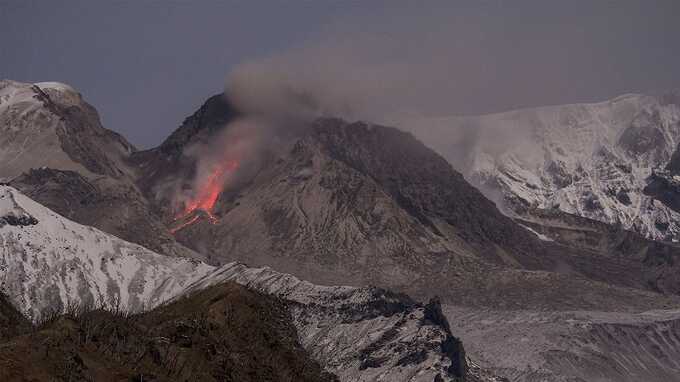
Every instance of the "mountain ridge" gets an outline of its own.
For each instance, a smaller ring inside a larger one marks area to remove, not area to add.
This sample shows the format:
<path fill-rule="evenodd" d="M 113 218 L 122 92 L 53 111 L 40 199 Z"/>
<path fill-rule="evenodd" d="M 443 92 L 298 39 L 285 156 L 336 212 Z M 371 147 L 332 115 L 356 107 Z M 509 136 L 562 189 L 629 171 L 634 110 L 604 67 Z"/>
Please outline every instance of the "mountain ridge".
<path fill-rule="evenodd" d="M 675 240 L 680 215 L 661 200 L 644 192 L 649 176 L 672 165 L 672 158 L 676 156 L 680 132 L 680 108 L 675 91 L 661 96 L 629 95 L 598 103 L 550 106 L 524 109 L 502 113 L 478 116 L 441 118 L 437 120 L 411 121 L 413 129 L 424 128 L 423 138 L 439 152 L 461 168 L 468 179 L 512 213 L 534 206 L 546 209 L 552 208 L 611 224 L 618 224 L 655 240 Z M 460 149 L 466 154 L 456 154 L 456 148 Z M 403 127 L 409 130 L 409 123 L 404 123 Z"/>
<path fill-rule="evenodd" d="M 26 197 L 10 187 L 0 185 L 0 283 L 3 292 L 18 310 L 34 321 L 79 306 L 101 307 L 118 312 L 143 313 L 177 303 L 216 286 L 235 283 L 286 304 L 301 343 L 325 369 L 347 381 L 368 381 L 379 375 L 389 376 L 391 380 L 434 379 L 437 375 L 447 381 L 454 381 L 467 375 L 463 346 L 451 333 L 437 301 L 420 304 L 403 295 L 372 287 L 319 286 L 267 268 L 250 268 L 242 264 L 231 263 L 218 268 L 193 260 L 159 255 L 137 245 L 131 244 L 92 228 L 69 221 Z M 403 358 L 410 354 L 418 354 L 414 359 Z"/>

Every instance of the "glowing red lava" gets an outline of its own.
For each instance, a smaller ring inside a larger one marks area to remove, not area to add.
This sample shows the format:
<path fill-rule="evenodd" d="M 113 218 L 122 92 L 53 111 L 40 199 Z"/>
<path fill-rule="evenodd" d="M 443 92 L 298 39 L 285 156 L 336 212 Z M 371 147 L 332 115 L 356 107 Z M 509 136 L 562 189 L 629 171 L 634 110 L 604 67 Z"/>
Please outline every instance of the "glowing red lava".
<path fill-rule="evenodd" d="M 189 220 L 175 227 L 170 229 L 170 233 L 173 234 L 182 229 L 194 223 L 198 220 L 200 216 L 198 215 L 195 216 Z"/>
<path fill-rule="evenodd" d="M 209 175 L 204 179 L 200 183 L 195 191 L 195 196 L 189 200 L 184 205 L 184 209 L 175 217 L 175 221 L 184 219 L 193 214 L 196 214 L 191 219 L 170 230 L 172 234 L 186 227 L 195 223 L 201 215 L 205 214 L 209 220 L 211 224 L 215 224 L 219 221 L 212 211 L 219 196 L 223 189 L 225 181 L 230 174 L 238 168 L 239 164 L 236 160 L 230 160 L 222 163 L 214 165 Z"/>

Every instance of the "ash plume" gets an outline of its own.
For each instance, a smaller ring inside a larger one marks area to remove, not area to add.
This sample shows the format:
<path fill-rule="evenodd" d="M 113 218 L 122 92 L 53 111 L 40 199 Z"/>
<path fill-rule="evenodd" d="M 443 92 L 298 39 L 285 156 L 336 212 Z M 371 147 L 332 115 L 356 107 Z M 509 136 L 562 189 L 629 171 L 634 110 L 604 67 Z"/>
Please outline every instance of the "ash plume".
<path fill-rule="evenodd" d="M 544 32 L 551 37 L 526 41 L 526 33 L 515 20 L 507 21 L 508 17 L 525 17 L 513 13 L 500 2 L 486 4 L 475 18 L 484 21 L 483 27 L 459 14 L 460 5 L 448 4 L 422 9 L 416 5 L 369 12 L 361 16 L 339 17 L 317 34 L 298 45 L 248 60 L 233 68 L 226 78 L 225 93 L 230 103 L 245 115 L 267 125 L 253 134 L 265 133 L 280 140 L 282 136 L 291 137 L 300 130 L 291 129 L 319 116 L 334 116 L 350 121 L 360 120 L 394 126 L 410 132 L 448 159 L 453 166 L 466 176 L 474 151 L 483 147 L 484 152 L 497 155 L 514 146 L 523 145 L 528 159 L 541 154 L 532 144 L 532 126 L 508 128 L 481 125 L 473 119 L 457 118 L 454 123 L 437 124 L 436 117 L 486 113 L 564 99 L 564 89 L 574 88 L 571 73 L 575 60 L 592 55 L 589 46 L 574 46 L 574 37 L 558 25 Z M 591 75 L 601 78 L 601 71 L 584 73 L 584 82 Z M 506 28 L 504 23 L 514 26 L 512 30 Z"/>
<path fill-rule="evenodd" d="M 339 19 L 320 34 L 293 48 L 244 62 L 236 67 L 227 75 L 225 93 L 232 104 L 244 113 L 263 116 L 274 125 L 281 127 L 281 121 L 299 120 L 303 121 L 322 116 L 339 117 L 349 121 L 360 120 L 394 126 L 411 132 L 424 142 L 447 157 L 455 167 L 464 172 L 471 147 L 470 143 L 488 139 L 491 147 L 506 147 L 506 141 L 495 142 L 498 132 L 486 134 L 479 131 L 479 127 L 467 124 L 439 129 L 413 122 L 427 117 L 459 113 L 471 104 L 468 98 L 479 98 L 490 89 L 495 79 L 488 69 L 499 64 L 498 60 L 481 46 L 466 44 L 456 38 L 464 21 L 457 17 L 454 8 L 448 7 L 440 11 L 426 11 L 412 8 L 371 14 L 359 19 Z M 516 139 L 517 133 L 502 134 Z M 508 84 L 507 89 L 517 88 Z M 538 74 L 542 70 L 532 69 Z"/>

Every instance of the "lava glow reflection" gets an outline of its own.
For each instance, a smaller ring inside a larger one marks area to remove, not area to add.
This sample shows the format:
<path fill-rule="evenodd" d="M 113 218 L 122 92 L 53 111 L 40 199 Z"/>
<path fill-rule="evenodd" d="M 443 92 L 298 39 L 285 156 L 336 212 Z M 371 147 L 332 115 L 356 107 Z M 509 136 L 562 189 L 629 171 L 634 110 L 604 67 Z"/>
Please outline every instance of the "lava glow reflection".
<path fill-rule="evenodd" d="M 212 224 L 216 224 L 218 221 L 217 217 L 213 215 L 213 209 L 228 177 L 237 169 L 239 165 L 238 161 L 233 160 L 229 160 L 224 162 L 213 165 L 211 170 L 208 175 L 199 180 L 195 190 L 195 195 L 190 199 L 184 203 L 183 210 L 175 217 L 175 221 L 184 221 L 177 226 L 169 231 L 174 234 L 180 230 L 197 222 L 202 215 L 205 215 Z"/>

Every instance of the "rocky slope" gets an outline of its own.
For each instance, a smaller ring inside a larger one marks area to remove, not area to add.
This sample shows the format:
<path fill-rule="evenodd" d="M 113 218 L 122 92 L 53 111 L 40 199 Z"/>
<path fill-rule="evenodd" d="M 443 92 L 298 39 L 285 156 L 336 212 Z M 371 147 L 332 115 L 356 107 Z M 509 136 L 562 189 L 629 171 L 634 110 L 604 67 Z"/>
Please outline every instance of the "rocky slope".
<path fill-rule="evenodd" d="M 90 105 L 70 86 L 58 83 L 46 83 L 28 84 L 3 79 L 0 83 L 0 182 L 10 182 L 32 198 L 54 209 L 65 216 L 166 254 L 174 255 L 197 256 L 191 251 L 176 243 L 135 184 L 136 170 L 127 163 L 135 148 L 119 135 L 102 127 L 96 110 Z"/>
<path fill-rule="evenodd" d="M 467 178 L 511 211 L 522 214 L 526 208 L 558 209 L 565 212 L 611 224 L 617 224 L 655 240 L 677 241 L 680 237 L 680 215 L 671 195 L 658 192 L 658 188 L 645 189 L 657 173 L 661 175 L 673 167 L 672 157 L 678 157 L 677 149 L 680 138 L 680 102 L 676 92 L 661 96 L 627 95 L 599 103 L 541 107 L 481 116 L 453 117 L 408 121 L 403 126 L 420 132 L 423 139 L 463 171 Z"/>
<path fill-rule="evenodd" d="M 232 281 L 282 301 L 288 308 L 302 345 L 324 368 L 344 381 L 363 381 L 376 380 L 407 381 L 456 380 L 467 376 L 465 354 L 461 343 L 451 333 L 438 301 L 423 306 L 406 297 L 375 288 L 329 287 L 317 286 L 267 268 L 255 269 L 233 263 L 217 268 L 192 260 L 163 256 L 113 237 L 93 228 L 74 223 L 41 206 L 10 187 L 2 186 L 0 190 L 0 280 L 3 291 L 22 313 L 35 320 L 75 306 L 90 305 L 126 312 L 143 312 L 172 300 L 174 304 L 182 304 L 185 297 L 192 299 L 210 287 Z"/>

